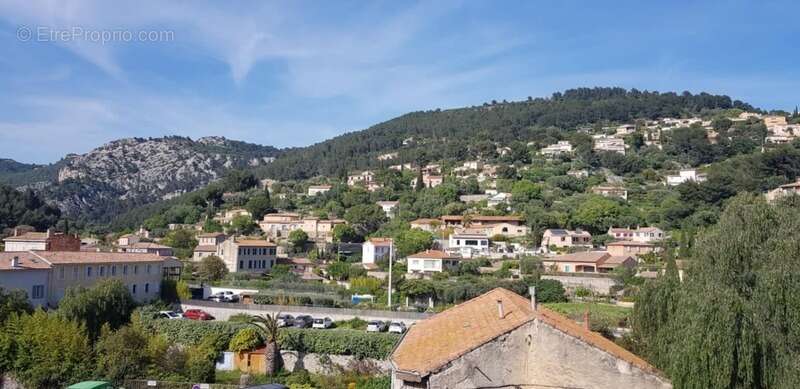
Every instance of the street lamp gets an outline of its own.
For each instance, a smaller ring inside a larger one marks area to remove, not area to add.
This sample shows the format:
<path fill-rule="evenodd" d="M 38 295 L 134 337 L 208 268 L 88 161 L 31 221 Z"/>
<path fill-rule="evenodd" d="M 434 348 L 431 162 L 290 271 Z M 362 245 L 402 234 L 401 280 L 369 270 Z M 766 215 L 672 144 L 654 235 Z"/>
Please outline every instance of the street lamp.
<path fill-rule="evenodd" d="M 388 288 L 388 306 L 391 310 L 392 304 L 392 273 L 393 251 L 394 253 L 393 246 L 393 238 L 390 242 L 389 265 Z"/>

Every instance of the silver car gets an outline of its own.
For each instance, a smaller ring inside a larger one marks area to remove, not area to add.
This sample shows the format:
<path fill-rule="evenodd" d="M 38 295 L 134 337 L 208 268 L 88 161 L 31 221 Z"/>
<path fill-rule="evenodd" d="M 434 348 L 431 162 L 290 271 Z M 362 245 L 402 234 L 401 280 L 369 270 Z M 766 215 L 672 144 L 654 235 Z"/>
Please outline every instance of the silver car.
<path fill-rule="evenodd" d="M 401 334 L 405 332 L 406 330 L 406 325 L 402 322 L 393 322 L 389 325 L 388 332 Z"/>
<path fill-rule="evenodd" d="M 382 332 L 387 330 L 387 324 L 382 321 L 375 320 L 368 322 L 366 331 L 369 332 Z"/>

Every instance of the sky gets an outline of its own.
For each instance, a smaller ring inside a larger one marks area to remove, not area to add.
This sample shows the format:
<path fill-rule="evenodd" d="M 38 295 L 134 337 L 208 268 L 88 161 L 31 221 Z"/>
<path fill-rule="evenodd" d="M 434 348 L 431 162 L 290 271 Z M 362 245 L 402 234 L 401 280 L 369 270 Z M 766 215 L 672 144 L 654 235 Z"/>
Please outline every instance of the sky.
<path fill-rule="evenodd" d="M 69 153 L 84 153 L 115 138 L 175 135 L 197 137 L 213 135 L 278 147 L 306 146 L 346 132 L 359 130 L 410 111 L 478 105 L 491 100 L 514 100 L 544 96 L 573 87 L 616 86 L 644 90 L 724 93 L 761 108 L 791 110 L 800 103 L 800 24 L 796 20 L 800 6 L 796 1 L 555 1 L 315 1 L 245 2 L 0 0 L 0 157 L 31 163 L 53 163 Z"/>

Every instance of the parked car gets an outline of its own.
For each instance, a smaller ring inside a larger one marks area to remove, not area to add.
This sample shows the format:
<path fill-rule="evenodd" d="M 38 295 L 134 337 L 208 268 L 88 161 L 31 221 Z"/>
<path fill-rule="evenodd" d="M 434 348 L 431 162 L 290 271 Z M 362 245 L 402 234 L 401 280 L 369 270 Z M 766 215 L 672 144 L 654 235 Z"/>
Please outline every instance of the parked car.
<path fill-rule="evenodd" d="M 277 316 L 277 323 L 279 327 L 285 327 L 292 326 L 294 322 L 294 317 L 290 315 L 286 314 L 282 314 Z"/>
<path fill-rule="evenodd" d="M 316 329 L 325 329 L 330 328 L 333 326 L 333 322 L 330 318 L 326 317 L 324 318 L 317 318 L 313 319 L 313 322 L 312 327 Z"/>
<path fill-rule="evenodd" d="M 232 291 L 222 291 L 225 302 L 237 302 L 240 300 L 240 296 Z"/>
<path fill-rule="evenodd" d="M 406 331 L 406 327 L 405 323 L 401 322 L 393 322 L 389 325 L 388 332 L 401 334 L 405 332 Z"/>
<path fill-rule="evenodd" d="M 374 321 L 369 321 L 367 325 L 367 332 L 381 332 L 386 331 L 387 327 L 386 323 L 382 321 L 372 320 Z"/>
<path fill-rule="evenodd" d="M 183 312 L 183 317 L 193 320 L 214 320 L 213 316 L 206 312 L 202 310 L 198 309 L 190 309 Z"/>
<path fill-rule="evenodd" d="M 183 314 L 172 311 L 160 311 L 158 317 L 158 318 L 171 319 L 183 319 Z"/>
<path fill-rule="evenodd" d="M 293 327 L 298 328 L 308 328 L 312 326 L 312 324 L 313 320 L 311 316 L 305 315 L 300 315 L 296 317 L 295 316 L 293 323 Z"/>
<path fill-rule="evenodd" d="M 218 293 L 211 294 L 208 298 L 209 301 L 220 302 L 224 302 L 225 300 L 224 294 L 221 292 L 216 292 Z"/>

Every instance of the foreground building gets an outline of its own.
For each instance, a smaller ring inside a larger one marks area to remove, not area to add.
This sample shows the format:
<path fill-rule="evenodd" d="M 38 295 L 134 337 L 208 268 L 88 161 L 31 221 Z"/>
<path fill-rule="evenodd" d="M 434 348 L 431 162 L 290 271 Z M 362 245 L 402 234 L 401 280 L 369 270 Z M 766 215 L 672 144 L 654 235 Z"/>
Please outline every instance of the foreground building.
<path fill-rule="evenodd" d="M 56 251 L 80 251 L 81 245 L 80 239 L 77 235 L 55 232 L 49 229 L 45 232 L 28 232 L 22 233 L 15 227 L 14 235 L 3 239 L 5 252 L 21 252 L 34 250 L 45 251 L 49 250 Z"/>
<path fill-rule="evenodd" d="M 423 388 L 455 389 L 460 388 L 643 388 L 671 388 L 669 381 L 657 370 L 645 361 L 611 341 L 558 314 L 508 290 L 498 288 L 418 323 L 411 327 L 390 357 L 392 389 Z"/>
<path fill-rule="evenodd" d="M 0 253 L 0 284 L 5 289 L 19 289 L 26 292 L 31 303 L 36 306 L 56 306 L 65 295 L 68 288 L 79 287 L 91 287 L 101 280 L 110 279 L 119 279 L 128 287 L 134 299 L 140 302 L 145 302 L 159 297 L 161 279 L 173 273 L 173 267 L 180 267 L 180 261 L 154 254 L 140 253 L 60 251 L 28 251 Z"/>

